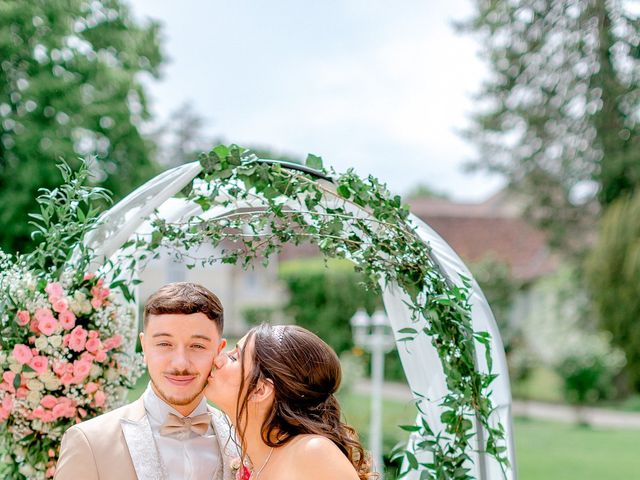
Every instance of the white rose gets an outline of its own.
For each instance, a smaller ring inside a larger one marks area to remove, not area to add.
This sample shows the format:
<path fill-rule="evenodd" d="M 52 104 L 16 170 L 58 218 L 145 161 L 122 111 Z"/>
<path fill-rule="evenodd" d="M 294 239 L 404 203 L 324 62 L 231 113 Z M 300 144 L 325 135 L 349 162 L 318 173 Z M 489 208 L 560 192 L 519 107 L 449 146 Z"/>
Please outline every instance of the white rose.
<path fill-rule="evenodd" d="M 40 402 L 42 397 L 39 391 L 30 391 L 28 395 L 27 396 L 27 402 L 32 406 L 30 407 L 35 408 Z"/>
<path fill-rule="evenodd" d="M 9 369 L 16 374 L 21 373 L 22 369 L 22 365 L 16 363 L 12 363 L 11 365 L 10 363 Z"/>
<path fill-rule="evenodd" d="M 95 378 L 99 377 L 102 373 L 102 368 L 95 364 L 94 363 L 91 367 L 89 375 L 91 378 Z"/>
<path fill-rule="evenodd" d="M 19 468 L 19 472 L 23 475 L 28 478 L 30 478 L 34 475 L 35 471 L 33 467 L 31 465 L 27 464 L 22 464 Z"/>
<path fill-rule="evenodd" d="M 108 369 L 105 374 L 105 378 L 109 381 L 113 381 L 117 379 L 119 375 L 116 369 Z"/>
<path fill-rule="evenodd" d="M 48 341 L 51 346 L 57 349 L 58 348 L 62 345 L 63 339 L 61 335 L 54 335 L 50 337 L 49 337 Z"/>
<path fill-rule="evenodd" d="M 48 343 L 47 338 L 43 336 L 41 336 L 36 339 L 35 344 L 35 348 L 39 350 L 40 351 L 44 350 L 47 347 Z"/>
<path fill-rule="evenodd" d="M 56 390 L 61 386 L 61 382 L 57 379 L 52 379 L 52 380 L 44 382 L 45 388 L 50 391 L 52 391 Z"/>
<path fill-rule="evenodd" d="M 37 373 L 35 372 L 23 372 L 22 375 L 24 378 L 29 379 L 36 377 Z"/>
<path fill-rule="evenodd" d="M 27 386 L 29 390 L 35 391 L 39 391 L 45 388 L 42 382 L 36 379 L 31 379 L 27 381 Z"/>

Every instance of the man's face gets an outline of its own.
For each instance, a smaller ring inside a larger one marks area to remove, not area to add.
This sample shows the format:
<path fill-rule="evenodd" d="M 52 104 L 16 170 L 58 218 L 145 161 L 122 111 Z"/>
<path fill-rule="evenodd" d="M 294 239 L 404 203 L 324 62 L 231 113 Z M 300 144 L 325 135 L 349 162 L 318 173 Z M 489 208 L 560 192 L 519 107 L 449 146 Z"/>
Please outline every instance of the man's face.
<path fill-rule="evenodd" d="M 215 357 L 224 348 L 226 341 L 221 338 L 215 323 L 202 313 L 193 314 L 173 314 L 149 315 L 146 328 L 140 337 L 146 363 L 154 390 L 158 396 L 185 416 L 190 414 L 200 401 Z"/>

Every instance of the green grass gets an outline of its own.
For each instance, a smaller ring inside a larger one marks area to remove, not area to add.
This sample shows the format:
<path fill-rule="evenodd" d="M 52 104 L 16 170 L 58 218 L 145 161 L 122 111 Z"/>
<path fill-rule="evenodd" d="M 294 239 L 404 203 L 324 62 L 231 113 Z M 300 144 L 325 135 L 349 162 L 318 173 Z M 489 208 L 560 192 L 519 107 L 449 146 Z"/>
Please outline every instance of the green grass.
<path fill-rule="evenodd" d="M 640 430 L 628 429 L 608 429 L 592 428 L 560 423 L 535 421 L 518 418 L 514 422 L 517 466 L 519 480 L 611 480 L 640 478 L 640 457 L 637 446 L 640 442 Z M 385 401 L 383 419 L 383 442 L 385 452 L 399 441 L 406 438 L 406 433 L 396 426 L 400 424 L 412 423 L 416 411 L 411 403 Z M 362 440 L 366 444 L 369 416 L 369 397 L 357 394 L 349 394 L 342 397 L 341 401 L 346 419 L 351 424 L 360 432 Z"/>
<path fill-rule="evenodd" d="M 517 464 L 520 480 L 604 480 L 631 479 L 639 477 L 640 463 L 637 446 L 640 441 L 640 430 L 632 430 L 598 429 L 565 424 L 517 419 L 515 423 Z"/>

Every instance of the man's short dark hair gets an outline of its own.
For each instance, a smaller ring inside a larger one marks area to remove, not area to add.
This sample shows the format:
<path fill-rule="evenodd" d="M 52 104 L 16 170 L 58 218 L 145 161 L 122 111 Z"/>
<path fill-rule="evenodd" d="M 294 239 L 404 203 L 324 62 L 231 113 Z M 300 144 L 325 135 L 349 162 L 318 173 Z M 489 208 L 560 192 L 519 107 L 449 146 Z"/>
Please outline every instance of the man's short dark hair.
<path fill-rule="evenodd" d="M 219 333 L 223 333 L 223 307 L 218 297 L 212 292 L 203 286 L 198 284 L 187 282 L 178 282 L 165 285 L 150 296 L 146 303 L 144 311 L 143 326 L 146 331 L 150 315 L 177 314 L 187 314 L 202 313 L 215 323 L 218 329 Z"/>

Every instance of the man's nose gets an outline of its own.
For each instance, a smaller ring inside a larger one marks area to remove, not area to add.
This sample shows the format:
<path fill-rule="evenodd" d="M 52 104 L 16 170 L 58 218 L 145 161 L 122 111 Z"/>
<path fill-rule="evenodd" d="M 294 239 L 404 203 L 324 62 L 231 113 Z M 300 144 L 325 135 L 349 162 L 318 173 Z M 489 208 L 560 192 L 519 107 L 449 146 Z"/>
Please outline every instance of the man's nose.
<path fill-rule="evenodd" d="M 171 359 L 172 366 L 176 369 L 181 370 L 187 369 L 190 365 L 190 361 L 188 353 L 186 349 L 182 348 L 177 349 Z"/>

